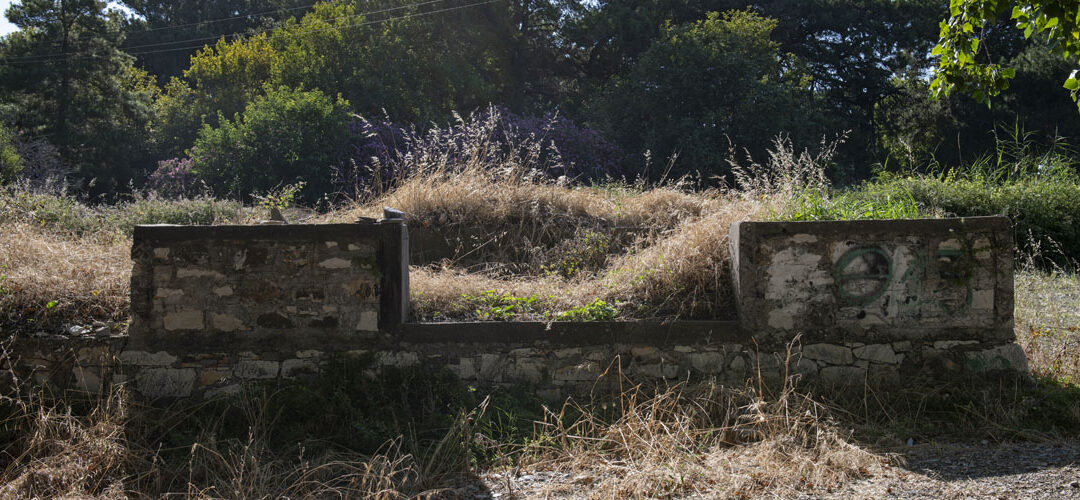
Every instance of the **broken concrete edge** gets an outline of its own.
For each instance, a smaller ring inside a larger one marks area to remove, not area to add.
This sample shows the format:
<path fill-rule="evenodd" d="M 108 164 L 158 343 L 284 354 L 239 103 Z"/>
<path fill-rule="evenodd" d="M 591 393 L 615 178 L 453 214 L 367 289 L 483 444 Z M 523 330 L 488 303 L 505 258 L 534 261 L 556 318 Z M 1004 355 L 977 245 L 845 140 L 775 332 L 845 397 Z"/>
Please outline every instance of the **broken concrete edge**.
<path fill-rule="evenodd" d="M 319 241 L 338 238 L 342 239 L 369 236 L 373 239 L 395 234 L 402 225 L 398 222 L 390 223 L 373 222 L 369 223 L 297 224 L 273 225 L 178 225 L 164 224 L 136 225 L 133 230 L 133 242 L 138 243 L 143 241 L 154 242 L 181 242 L 197 240 L 261 240 L 284 241 L 300 240 Z"/>
<path fill-rule="evenodd" d="M 806 233 L 825 236 L 835 236 L 847 239 L 860 239 L 874 233 L 907 233 L 916 234 L 925 233 L 928 225 L 937 230 L 953 231 L 960 230 L 970 231 L 974 230 L 1007 231 L 1011 233 L 1013 228 L 1011 220 L 1005 216 L 995 215 L 953 218 L 893 219 L 800 221 L 736 221 L 730 228 L 732 235 L 741 234 L 754 237 L 765 237 Z M 737 240 L 733 240 L 732 244 L 737 244 Z"/>

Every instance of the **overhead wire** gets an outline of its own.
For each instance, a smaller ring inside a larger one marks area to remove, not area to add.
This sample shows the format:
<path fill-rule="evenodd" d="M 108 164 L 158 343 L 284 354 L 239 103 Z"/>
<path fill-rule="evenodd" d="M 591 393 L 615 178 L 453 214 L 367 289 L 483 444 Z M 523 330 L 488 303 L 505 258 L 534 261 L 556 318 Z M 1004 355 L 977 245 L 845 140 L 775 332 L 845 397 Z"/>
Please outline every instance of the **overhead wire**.
<path fill-rule="evenodd" d="M 126 47 L 121 50 L 131 56 L 191 50 L 206 47 L 205 42 L 195 45 L 148 51 L 131 51 L 131 49 L 198 41 L 218 40 L 229 36 L 242 35 L 232 39 L 235 41 L 245 37 L 249 38 L 263 34 L 281 32 L 286 28 L 280 27 L 275 27 L 244 35 L 242 32 L 227 33 L 212 37 L 203 37 L 157 44 L 149 44 L 132 47 Z M 297 36 L 364 26 L 430 15 L 494 3 L 500 0 L 487 0 L 468 4 L 422 12 L 407 14 L 400 16 L 368 21 L 342 26 L 333 26 L 329 28 L 296 32 Z M 72 55 L 82 58 L 92 58 L 103 57 L 92 54 L 81 54 L 76 52 L 43 54 L 0 59 L 5 64 L 33 64 L 66 58 Z M 329 22 L 388 12 L 437 3 L 446 0 L 426 0 L 426 1 L 390 8 L 327 19 Z"/>

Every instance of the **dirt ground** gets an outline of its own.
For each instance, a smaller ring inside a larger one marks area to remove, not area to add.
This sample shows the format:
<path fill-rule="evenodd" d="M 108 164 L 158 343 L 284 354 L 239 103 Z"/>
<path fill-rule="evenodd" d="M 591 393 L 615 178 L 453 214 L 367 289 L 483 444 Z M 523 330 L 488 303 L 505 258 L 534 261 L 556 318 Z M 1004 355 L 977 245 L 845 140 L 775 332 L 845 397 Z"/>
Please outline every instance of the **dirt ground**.
<path fill-rule="evenodd" d="M 829 499 L 1080 499 L 1080 442 L 996 444 L 962 445 L 916 445 L 895 456 L 892 465 L 886 464 L 876 468 L 866 478 L 851 482 L 831 491 L 773 492 L 760 494 L 759 498 Z M 557 498 L 589 498 L 593 496 L 589 475 L 555 471 L 534 470 L 487 474 L 475 483 L 459 490 L 460 497 L 483 499 Z M 722 491 L 709 492 L 698 492 L 685 498 L 747 498 Z"/>

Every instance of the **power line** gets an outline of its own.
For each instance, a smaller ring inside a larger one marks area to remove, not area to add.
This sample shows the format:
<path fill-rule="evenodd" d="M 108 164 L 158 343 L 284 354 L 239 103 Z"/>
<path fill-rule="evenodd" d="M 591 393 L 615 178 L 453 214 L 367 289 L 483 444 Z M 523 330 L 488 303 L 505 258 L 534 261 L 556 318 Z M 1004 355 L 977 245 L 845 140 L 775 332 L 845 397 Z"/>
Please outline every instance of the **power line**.
<path fill-rule="evenodd" d="M 178 29 L 188 27 L 221 22 L 252 17 L 261 16 L 267 14 L 277 14 L 294 11 L 308 9 L 319 3 L 319 1 L 314 3 L 296 7 L 263 11 L 228 17 L 211 19 L 177 25 L 171 25 L 154 28 L 149 28 L 136 31 L 125 32 L 126 35 L 135 35 L 154 31 Z"/>
<path fill-rule="evenodd" d="M 339 30 L 419 17 L 480 6 L 494 3 L 500 0 L 485 0 L 485 1 L 451 7 L 425 12 L 409 14 L 400 16 L 337 27 L 299 32 L 293 35 L 298 36 L 316 33 Z M 76 55 L 80 58 L 99 58 L 104 56 L 89 54 L 67 53 L 58 53 L 32 56 L 24 56 L 28 58 L 43 58 L 34 60 L 6 60 L 4 64 L 36 64 L 62 58 L 68 55 Z M 190 50 L 206 47 L 207 43 L 197 45 L 157 50 L 129 52 L 124 52 L 132 56 Z M 261 34 L 281 31 L 285 28 L 273 28 L 249 35 L 248 38 Z M 423 5 L 444 0 L 428 0 L 430 1 L 404 6 L 407 7 Z M 349 17 L 354 17 L 367 14 L 355 14 L 357 15 L 337 18 L 342 19 Z M 227 36 L 223 34 L 215 39 Z M 203 39 L 193 39 L 187 41 L 194 41 Z"/>
<path fill-rule="evenodd" d="M 224 36 L 232 36 L 242 34 L 242 32 L 233 32 L 231 33 L 225 33 L 209 37 L 205 37 L 171 41 L 125 47 L 122 48 L 126 51 L 136 49 L 192 42 L 217 40 Z M 350 15 L 327 19 L 326 21 L 333 21 L 389 12 L 441 2 L 446 0 L 427 0 L 427 1 L 410 4 L 379 10 L 354 14 Z M 278 28 L 270 28 L 262 32 L 268 32 Z"/>
<path fill-rule="evenodd" d="M 202 37 L 124 47 L 119 48 L 129 54 L 144 53 L 152 52 L 130 52 L 137 49 L 173 45 L 192 42 L 205 42 L 217 40 L 223 37 L 236 37 L 244 32 L 230 32 L 208 37 Z M 349 15 L 326 19 L 325 21 L 329 22 L 389 12 L 442 2 L 447 0 L 427 0 L 425 1 L 372 11 L 362 12 Z M 78 55 L 78 52 L 56 52 L 58 53 L 43 54 L 6 58 L 5 61 L 14 63 L 26 60 L 43 61 L 52 58 L 61 58 L 68 55 Z M 255 36 L 259 34 L 280 30 L 282 28 L 268 28 L 250 35 Z M 182 47 L 175 50 L 187 50 L 192 47 Z M 202 47 L 203 43 L 194 47 L 197 48 Z"/>
<path fill-rule="evenodd" d="M 238 36 L 243 32 L 224 33 L 211 37 L 203 37 L 125 47 L 120 49 L 132 55 L 156 52 L 130 52 L 135 49 L 172 45 L 183 43 L 212 41 L 225 37 Z M 373 11 L 359 13 L 327 19 L 328 22 L 388 12 L 440 2 L 446 0 L 426 0 L 426 1 Z M 33 55 L 5 59 L 5 62 L 17 63 L 23 61 L 41 62 L 54 58 L 62 58 L 69 55 L 78 55 L 78 52 L 57 53 Z M 193 47 L 180 47 L 173 50 L 164 50 L 160 52 L 187 50 L 194 48 L 200 48 L 205 44 L 200 44 Z M 250 35 L 252 36 L 277 30 L 281 28 L 269 28 Z M 81 55 L 85 57 L 97 57 L 90 55 Z"/>

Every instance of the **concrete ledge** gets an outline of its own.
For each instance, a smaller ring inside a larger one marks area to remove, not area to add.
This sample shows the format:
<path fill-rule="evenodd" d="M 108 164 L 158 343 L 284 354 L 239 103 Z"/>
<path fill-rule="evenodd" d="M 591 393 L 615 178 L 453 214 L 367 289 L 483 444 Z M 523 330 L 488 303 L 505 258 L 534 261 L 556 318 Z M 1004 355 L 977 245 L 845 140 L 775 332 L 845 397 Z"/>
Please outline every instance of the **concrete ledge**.
<path fill-rule="evenodd" d="M 679 344 L 693 344 L 727 342 L 740 342 L 750 337 L 740 329 L 737 321 L 626 321 L 621 322 L 478 322 L 444 323 L 405 323 L 394 336 L 404 342 L 424 343 L 443 342 L 484 343 L 522 343 L 545 342 L 566 345 L 647 344 L 660 346 Z"/>
<path fill-rule="evenodd" d="M 133 241 L 183 242 L 202 240 L 271 240 L 275 241 L 308 240 L 322 241 L 338 238 L 378 238 L 397 233 L 402 224 L 396 223 L 346 223 L 342 224 L 289 224 L 267 225 L 224 225 L 204 226 L 159 224 L 134 226 Z"/>

